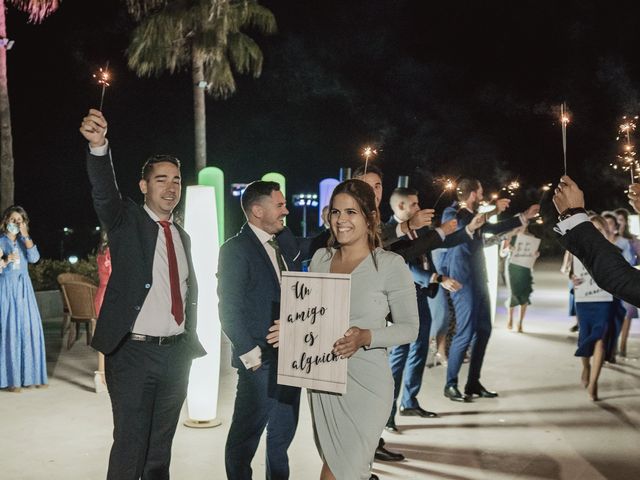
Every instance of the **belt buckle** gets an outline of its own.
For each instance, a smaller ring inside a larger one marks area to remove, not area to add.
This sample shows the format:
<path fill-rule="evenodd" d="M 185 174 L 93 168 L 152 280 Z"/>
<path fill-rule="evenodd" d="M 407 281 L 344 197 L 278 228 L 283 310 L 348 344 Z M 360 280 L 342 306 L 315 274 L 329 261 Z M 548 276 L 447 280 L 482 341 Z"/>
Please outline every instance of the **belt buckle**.
<path fill-rule="evenodd" d="M 171 337 L 159 337 L 159 339 L 158 344 L 161 346 L 165 345 L 169 345 L 171 342 Z"/>

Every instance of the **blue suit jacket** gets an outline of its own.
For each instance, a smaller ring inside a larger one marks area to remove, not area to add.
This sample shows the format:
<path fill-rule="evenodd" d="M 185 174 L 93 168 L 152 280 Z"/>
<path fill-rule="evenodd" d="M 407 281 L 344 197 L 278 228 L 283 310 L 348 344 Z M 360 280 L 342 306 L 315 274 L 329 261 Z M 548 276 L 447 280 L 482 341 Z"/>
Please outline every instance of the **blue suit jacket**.
<path fill-rule="evenodd" d="M 462 283 L 467 291 L 467 286 L 487 284 L 487 276 L 484 249 L 483 233 L 499 234 L 519 227 L 523 224 L 518 216 L 493 224 L 487 223 L 475 232 L 472 240 L 446 250 L 442 258 L 442 273 L 453 278 Z M 454 218 L 458 219 L 458 230 L 462 229 L 472 221 L 474 214 L 465 208 L 459 210 L 455 203 L 443 210 L 442 221 L 445 222 Z"/>
<path fill-rule="evenodd" d="M 276 358 L 275 349 L 268 345 L 265 338 L 269 328 L 280 315 L 280 285 L 277 274 L 264 248 L 248 224 L 245 224 L 237 235 L 226 241 L 220 249 L 217 275 L 218 279 L 219 312 L 222 328 L 232 344 L 232 365 L 237 368 L 244 368 L 239 356 L 249 352 L 257 346 L 261 347 L 263 360 L 270 358 Z M 300 253 L 295 236 L 286 228 L 276 237 L 288 269 L 292 271 L 300 271 Z"/>

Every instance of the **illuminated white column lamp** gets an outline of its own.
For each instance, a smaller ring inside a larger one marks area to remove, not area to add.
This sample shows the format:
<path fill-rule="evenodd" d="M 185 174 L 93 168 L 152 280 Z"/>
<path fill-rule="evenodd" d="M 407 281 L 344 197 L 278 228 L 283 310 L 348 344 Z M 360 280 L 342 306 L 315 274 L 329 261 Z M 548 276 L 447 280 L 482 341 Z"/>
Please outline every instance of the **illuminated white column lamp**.
<path fill-rule="evenodd" d="M 319 182 L 319 210 L 320 214 L 318 216 L 318 226 L 323 226 L 323 222 L 321 214 L 323 208 L 329 204 L 332 193 L 335 188 L 339 183 L 338 179 L 329 178 L 325 178 Z"/>
<path fill-rule="evenodd" d="M 490 246 L 484 248 L 489 295 L 490 295 L 491 313 L 491 321 L 493 325 L 495 320 L 497 303 L 498 283 L 499 248 L 498 244 Z M 492 215 L 488 220 L 489 223 L 497 223 L 497 215 Z"/>
<path fill-rule="evenodd" d="M 188 420 L 184 422 L 187 427 L 204 428 L 215 427 L 222 423 L 217 418 L 220 367 L 221 329 L 218 312 L 217 280 L 216 275 L 219 250 L 219 236 L 217 219 L 216 202 L 216 192 L 214 187 L 198 185 L 187 187 L 186 194 L 185 221 L 185 229 L 191 237 L 191 253 L 198 285 L 197 334 L 208 355 L 194 360 L 191 369 L 187 397 Z"/>
<path fill-rule="evenodd" d="M 636 236 L 640 236 L 640 215 L 634 214 L 633 215 L 629 215 L 629 229 L 632 234 Z"/>

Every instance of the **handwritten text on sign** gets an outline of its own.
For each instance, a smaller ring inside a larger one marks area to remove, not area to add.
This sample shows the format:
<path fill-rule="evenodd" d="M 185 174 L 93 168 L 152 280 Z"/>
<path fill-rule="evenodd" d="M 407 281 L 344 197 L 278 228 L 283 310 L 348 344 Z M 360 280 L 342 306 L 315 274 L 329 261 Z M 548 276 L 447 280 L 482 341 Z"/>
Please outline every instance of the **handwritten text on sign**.
<path fill-rule="evenodd" d="M 573 274 L 581 280 L 580 284 L 574 287 L 575 302 L 609 302 L 613 300 L 612 295 L 599 287 L 595 282 L 578 258 L 574 256 L 573 259 Z"/>
<path fill-rule="evenodd" d="M 350 275 L 297 272 L 283 272 L 281 288 L 280 341 L 278 356 L 278 383 L 281 384 L 337 393 L 346 393 L 347 360 L 333 354 L 333 345 L 349 328 Z"/>
<path fill-rule="evenodd" d="M 537 254 L 540 243 L 540 239 L 536 237 L 529 235 L 518 234 L 516 238 L 515 244 L 512 250 L 510 258 L 510 263 L 532 269 L 537 258 Z"/>

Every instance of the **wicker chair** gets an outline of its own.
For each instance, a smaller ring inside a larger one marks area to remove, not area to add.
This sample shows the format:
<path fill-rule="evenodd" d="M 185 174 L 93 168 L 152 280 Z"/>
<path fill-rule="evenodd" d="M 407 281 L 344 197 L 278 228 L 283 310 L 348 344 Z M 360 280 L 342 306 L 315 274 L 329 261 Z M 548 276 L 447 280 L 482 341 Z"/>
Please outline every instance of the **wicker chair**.
<path fill-rule="evenodd" d="M 68 311 L 67 319 L 70 325 L 69 334 L 67 342 L 67 349 L 70 349 L 79 337 L 80 333 L 79 323 L 84 323 L 86 328 L 87 346 L 91 342 L 96 323 L 97 317 L 95 310 L 94 299 L 96 293 L 97 287 L 90 279 L 81 275 L 73 274 L 62 274 L 58 276 L 58 281 L 63 295 L 64 303 Z M 73 277 L 68 277 L 68 275 L 73 275 Z M 64 326 L 65 320 L 62 321 Z"/>
<path fill-rule="evenodd" d="M 63 310 L 63 319 L 60 334 L 62 339 L 70 326 L 70 318 L 68 306 L 63 292 L 61 287 L 60 292 L 62 300 Z M 71 273 L 62 273 L 57 276 L 57 281 L 60 286 L 63 282 L 74 281 L 88 281 L 89 279 L 81 274 Z"/>

